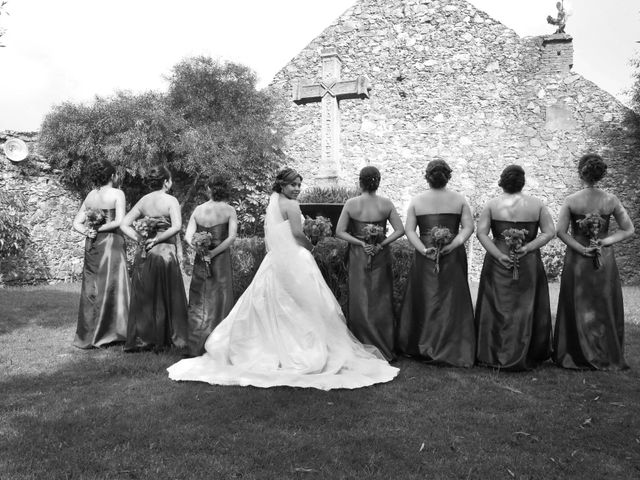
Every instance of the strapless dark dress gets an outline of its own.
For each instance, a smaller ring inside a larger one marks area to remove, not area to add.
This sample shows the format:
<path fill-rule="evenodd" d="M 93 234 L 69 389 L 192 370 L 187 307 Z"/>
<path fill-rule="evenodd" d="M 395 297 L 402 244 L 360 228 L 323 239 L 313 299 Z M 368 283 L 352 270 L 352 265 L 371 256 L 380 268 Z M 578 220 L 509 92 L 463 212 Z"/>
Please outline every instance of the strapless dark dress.
<path fill-rule="evenodd" d="M 189 293 L 188 318 L 188 350 L 190 355 L 197 356 L 204 354 L 204 342 L 213 330 L 227 315 L 233 307 L 232 269 L 230 249 L 226 249 L 211 260 L 208 266 L 199 254 L 195 256 L 192 278 Z M 212 244 L 209 249 L 212 250 L 222 243 L 228 236 L 228 223 L 207 227 L 197 225 L 197 232 L 205 231 L 210 233 L 212 237 Z"/>
<path fill-rule="evenodd" d="M 117 342 L 125 342 L 130 298 L 130 281 L 127 271 L 125 241 L 123 234 L 118 229 L 110 232 L 98 232 L 94 239 L 86 238 L 85 243 L 84 264 L 77 326 L 74 345 L 80 348 L 98 347 Z M 104 209 L 107 223 L 115 218 L 115 209 Z"/>
<path fill-rule="evenodd" d="M 511 269 L 506 269 L 488 253 L 485 256 L 480 278 L 475 317 L 477 336 L 477 363 L 506 370 L 525 370 L 533 368 L 551 356 L 551 317 L 548 284 L 540 252 L 536 250 L 527 254 L 519 260 L 519 279 L 513 280 Z M 509 228 L 524 229 L 528 231 L 525 241 L 530 242 L 537 236 L 539 225 L 538 221 L 526 222 L 513 222 L 492 220 L 491 226 L 494 242 L 501 251 L 508 254 L 509 250 L 501 234 Z"/>
<path fill-rule="evenodd" d="M 395 360 L 394 347 L 395 318 L 393 310 L 393 278 L 391 249 L 387 246 L 374 256 L 370 258 L 361 246 L 350 245 L 348 255 L 349 289 L 348 326 L 351 331 L 360 342 L 377 347 L 387 360 Z M 387 219 L 374 222 L 363 222 L 351 219 L 349 226 L 349 233 L 355 237 L 364 239 L 363 228 L 368 224 L 376 224 L 386 230 Z"/>
<path fill-rule="evenodd" d="M 628 368 L 624 358 L 624 310 L 621 284 L 613 247 L 602 247 L 601 252 L 601 268 L 595 269 L 592 257 L 585 257 L 567 246 L 563 268 L 554 335 L 554 362 L 561 367 L 576 369 L 621 370 Z M 577 223 L 584 215 L 571 214 L 571 231 L 574 238 L 582 245 L 589 246 L 589 240 L 581 231 Z M 606 222 L 599 234 L 599 238 L 607 237 L 611 215 L 600 215 Z"/>
<path fill-rule="evenodd" d="M 148 251 L 144 258 L 139 250 L 135 259 L 132 277 L 132 291 L 125 351 L 132 351 L 152 349 L 173 345 L 181 348 L 187 346 L 187 300 L 176 247 L 179 236 L 175 235 L 161 243 L 156 245 Z M 164 217 L 165 223 L 170 224 L 170 220 Z"/>
<path fill-rule="evenodd" d="M 465 248 L 460 246 L 447 255 L 440 257 L 440 271 L 436 274 L 434 261 L 416 252 L 408 277 L 400 315 L 396 347 L 398 352 L 436 363 L 462 367 L 472 367 L 475 361 L 476 339 L 474 325 L 473 306 L 467 276 L 468 265 Z M 434 247 L 430 231 L 437 226 L 447 227 L 455 237 L 459 230 L 460 214 L 446 213 L 421 215 L 417 216 L 421 242 L 427 247 Z"/>

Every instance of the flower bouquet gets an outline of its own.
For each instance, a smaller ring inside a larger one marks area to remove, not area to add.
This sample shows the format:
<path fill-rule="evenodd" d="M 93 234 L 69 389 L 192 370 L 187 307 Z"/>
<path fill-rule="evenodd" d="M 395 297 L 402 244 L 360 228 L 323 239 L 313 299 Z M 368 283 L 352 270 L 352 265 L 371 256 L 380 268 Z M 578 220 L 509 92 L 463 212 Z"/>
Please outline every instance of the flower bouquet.
<path fill-rule="evenodd" d="M 605 222 L 603 218 L 598 213 L 589 213 L 582 219 L 576 222 L 580 229 L 589 239 L 589 247 L 596 247 L 593 258 L 593 264 L 595 269 L 601 268 L 602 264 L 600 246 L 598 243 L 598 237 L 600 232 L 604 226 Z"/>
<path fill-rule="evenodd" d="M 195 246 L 196 254 L 201 256 L 205 263 L 206 269 L 206 276 L 209 277 L 211 276 L 210 265 L 212 260 L 207 255 L 213 243 L 212 235 L 208 232 L 202 231 L 194 233 L 192 241 L 193 245 Z"/>
<path fill-rule="evenodd" d="M 145 241 L 156 235 L 159 229 L 164 228 L 168 228 L 170 225 L 164 217 L 153 217 L 145 216 L 133 222 L 133 227 L 137 233 L 141 235 L 142 239 L 140 243 L 141 247 L 141 258 L 146 258 L 147 254 L 145 246 Z"/>
<path fill-rule="evenodd" d="M 97 233 L 98 228 L 106 223 L 107 218 L 103 210 L 95 208 L 86 208 L 85 213 L 85 224 L 89 230 L 93 230 Z M 90 238 L 89 246 L 91 245 L 96 238 Z"/>
<path fill-rule="evenodd" d="M 382 226 L 370 223 L 368 223 L 363 227 L 362 232 L 364 236 L 363 240 L 369 245 L 375 245 L 379 243 L 380 239 L 384 234 L 384 229 Z M 369 255 L 367 262 L 367 267 L 371 268 L 372 255 Z"/>
<path fill-rule="evenodd" d="M 331 222 L 327 217 L 319 216 L 312 218 L 306 215 L 303 227 L 303 232 L 310 240 L 313 245 L 317 245 L 323 239 L 331 236 Z"/>
<path fill-rule="evenodd" d="M 454 237 L 449 228 L 441 226 L 436 226 L 431 229 L 430 233 L 434 245 L 436 250 L 435 265 L 435 272 L 439 273 L 440 269 L 439 264 L 441 252 L 441 249 L 452 241 Z"/>
<path fill-rule="evenodd" d="M 519 280 L 519 261 L 517 253 L 517 250 L 523 246 L 526 236 L 529 232 L 525 229 L 520 229 L 510 228 L 502 232 L 502 235 L 509 249 L 509 256 L 512 262 L 513 276 L 512 275 L 513 280 Z"/>

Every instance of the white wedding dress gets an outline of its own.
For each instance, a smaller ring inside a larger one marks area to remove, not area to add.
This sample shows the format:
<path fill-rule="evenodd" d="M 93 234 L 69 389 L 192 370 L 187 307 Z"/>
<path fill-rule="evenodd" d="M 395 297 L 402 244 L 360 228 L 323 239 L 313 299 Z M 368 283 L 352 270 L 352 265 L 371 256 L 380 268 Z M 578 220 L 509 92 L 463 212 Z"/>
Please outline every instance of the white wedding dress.
<path fill-rule="evenodd" d="M 253 280 L 226 318 L 216 327 L 205 343 L 206 353 L 200 357 L 181 360 L 167 369 L 172 380 L 206 382 L 211 384 L 265 387 L 282 386 L 307 387 L 328 390 L 338 388 L 352 389 L 390 381 L 397 375 L 398 369 L 389 365 L 375 347 L 362 345 L 349 331 L 339 305 L 323 278 L 310 252 L 298 245 L 293 236 L 288 221 L 284 220 L 278 207 L 278 193 L 273 193 L 265 217 L 265 237 L 267 253 Z"/>

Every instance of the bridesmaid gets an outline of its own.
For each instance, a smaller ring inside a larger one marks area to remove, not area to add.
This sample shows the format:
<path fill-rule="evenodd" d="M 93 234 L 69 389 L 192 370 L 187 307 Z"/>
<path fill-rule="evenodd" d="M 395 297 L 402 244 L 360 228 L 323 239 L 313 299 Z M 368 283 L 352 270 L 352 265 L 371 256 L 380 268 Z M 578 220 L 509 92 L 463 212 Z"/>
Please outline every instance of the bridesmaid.
<path fill-rule="evenodd" d="M 448 190 L 446 186 L 451 176 L 451 169 L 444 160 L 436 159 L 428 163 L 425 177 L 431 189 L 412 199 L 408 209 L 405 227 L 407 237 L 416 250 L 414 262 L 408 275 L 407 284 L 400 315 L 396 347 L 399 352 L 437 363 L 470 368 L 475 362 L 476 339 L 474 327 L 473 306 L 467 276 L 467 258 L 464 244 L 474 231 L 471 209 L 463 195 Z M 451 242 L 441 249 L 438 274 L 435 270 L 435 248 L 431 234 L 433 227 L 447 227 L 452 235 Z M 416 225 L 420 230 L 420 237 L 416 233 Z"/>
<path fill-rule="evenodd" d="M 598 154 L 586 154 L 579 160 L 578 171 L 585 188 L 567 197 L 560 211 L 556 234 L 568 247 L 565 255 L 555 327 L 553 361 L 561 367 L 576 369 L 619 370 L 628 368 L 624 358 L 624 314 L 621 284 L 612 245 L 631 237 L 634 232 L 634 227 L 627 213 L 617 197 L 598 188 L 597 184 L 606 173 L 607 165 Z M 600 217 L 603 224 L 598 235 L 598 246 L 589 247 L 589 239 L 577 223 L 590 213 L 594 213 Z M 612 214 L 618 225 L 618 230 L 611 235 L 608 231 Z M 595 268 L 594 259 L 597 252 L 600 259 L 600 268 Z M 568 233 L 571 224 L 572 236 Z"/>
<path fill-rule="evenodd" d="M 172 185 L 171 173 L 166 167 L 156 166 L 151 169 L 145 181 L 146 185 L 153 191 L 140 199 L 122 221 L 121 229 L 125 234 L 139 243 L 144 240 L 143 248 L 146 252 L 145 257 L 140 250 L 136 255 L 132 277 L 132 291 L 125 352 L 161 348 L 172 344 L 177 347 L 185 347 L 187 340 L 187 304 L 185 291 L 177 254 L 178 235 L 182 223 L 179 203 L 176 198 L 168 193 Z M 152 233 L 151 238 L 145 239 L 132 227 L 132 223 L 140 217 L 150 217 L 160 221 L 157 231 Z"/>
<path fill-rule="evenodd" d="M 477 334 L 477 363 L 488 366 L 508 370 L 528 370 L 551 357 L 551 320 L 548 284 L 539 249 L 555 236 L 553 221 L 546 207 L 539 199 L 523 194 L 521 190 L 525 183 L 525 172 L 519 165 L 510 165 L 501 173 L 499 185 L 505 193 L 488 201 L 480 216 L 477 229 L 477 237 L 487 252 L 484 261 L 480 279 L 475 318 Z M 524 243 L 517 251 L 517 263 L 512 262 L 503 234 L 508 229 L 526 230 Z M 519 278 L 514 280 L 514 267 L 519 273 Z M 488 236 L 491 229 L 493 240 Z"/>
<path fill-rule="evenodd" d="M 117 180 L 115 168 L 110 162 L 102 161 L 90 165 L 90 175 L 95 187 L 85 198 L 73 222 L 74 229 L 86 236 L 85 245 L 83 276 L 77 327 L 74 345 L 80 348 L 102 347 L 108 344 L 125 341 L 130 297 L 130 283 L 127 271 L 124 237 L 119 229 L 120 224 L 125 214 L 125 197 L 123 191 L 113 187 Z M 100 210 L 105 218 L 104 223 L 96 228 L 87 225 L 87 214 L 92 210 Z"/>
<path fill-rule="evenodd" d="M 231 257 L 229 248 L 235 240 L 237 232 L 237 219 L 235 210 L 225 202 L 229 198 L 230 190 L 228 182 L 225 178 L 218 177 L 210 179 L 207 188 L 210 200 L 196 207 L 190 219 L 186 230 L 185 239 L 189 245 L 195 248 L 193 237 L 196 232 L 208 232 L 211 236 L 212 242 L 206 255 L 210 262 L 208 266 L 201 254 L 196 254 L 189 294 L 188 317 L 188 354 L 195 357 L 204 354 L 204 342 L 213 330 L 227 315 L 233 306 L 232 270 Z"/>
<path fill-rule="evenodd" d="M 349 294 L 348 327 L 358 340 L 365 344 L 373 345 L 378 348 L 388 361 L 395 360 L 394 348 L 395 316 L 393 311 L 392 256 L 389 245 L 404 234 L 404 229 L 400 218 L 392 202 L 388 199 L 376 194 L 380 181 L 380 173 L 376 167 L 366 166 L 360 172 L 359 179 L 362 195 L 347 200 L 341 213 L 336 229 L 336 236 L 348 242 Z M 365 241 L 365 227 L 370 224 L 380 226 L 383 232 L 376 241 Z M 387 222 L 390 222 L 394 230 L 392 234 L 385 238 Z"/>

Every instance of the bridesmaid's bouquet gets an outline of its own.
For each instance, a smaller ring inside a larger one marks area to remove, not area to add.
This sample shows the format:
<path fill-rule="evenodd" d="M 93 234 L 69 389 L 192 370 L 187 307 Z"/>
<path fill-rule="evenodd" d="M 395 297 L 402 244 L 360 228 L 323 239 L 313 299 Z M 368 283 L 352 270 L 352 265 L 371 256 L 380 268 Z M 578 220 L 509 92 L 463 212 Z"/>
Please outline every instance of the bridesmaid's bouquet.
<path fill-rule="evenodd" d="M 134 221 L 132 225 L 136 232 L 141 235 L 142 239 L 141 246 L 141 258 L 146 258 L 147 253 L 144 242 L 153 236 L 155 236 L 160 228 L 167 228 L 171 225 L 162 217 L 153 217 L 145 216 L 140 219 Z"/>
<path fill-rule="evenodd" d="M 379 243 L 381 238 L 384 234 L 384 229 L 382 226 L 370 223 L 366 223 L 362 230 L 363 236 L 363 239 L 367 245 L 375 245 Z M 367 267 L 371 268 L 372 255 L 369 255 L 367 261 Z"/>
<path fill-rule="evenodd" d="M 85 213 L 85 221 L 84 223 L 88 229 L 96 232 L 102 225 L 106 223 L 107 218 L 103 210 L 95 208 L 86 208 Z M 92 244 L 95 238 L 90 238 L 90 244 Z"/>
<path fill-rule="evenodd" d="M 598 236 L 605 224 L 604 220 L 598 213 L 589 213 L 582 219 L 576 222 L 580 229 L 589 239 L 589 247 L 597 247 L 594 253 L 593 262 L 594 268 L 598 270 L 602 266 L 600 246 L 598 243 Z"/>
<path fill-rule="evenodd" d="M 207 255 L 213 242 L 212 236 L 209 232 L 202 231 L 194 233 L 192 241 L 195 247 L 196 254 L 201 256 L 205 263 L 206 267 L 206 276 L 209 277 L 211 276 L 210 268 L 211 260 Z"/>
<path fill-rule="evenodd" d="M 331 236 L 331 221 L 327 218 L 323 216 L 318 216 L 314 219 L 306 215 L 303 227 L 303 232 L 310 240 L 313 245 L 317 245 L 322 240 L 327 237 Z"/>
<path fill-rule="evenodd" d="M 523 246 L 526 236 L 529 232 L 525 229 L 520 229 L 510 228 L 502 232 L 502 235 L 509 249 L 509 256 L 512 262 L 513 276 L 512 275 L 513 280 L 519 280 L 519 261 L 517 253 L 517 250 Z"/>
<path fill-rule="evenodd" d="M 436 250 L 435 265 L 435 272 L 439 273 L 440 269 L 439 264 L 441 252 L 441 249 L 452 241 L 454 237 L 449 228 L 441 226 L 434 226 L 430 232 L 432 240 Z"/>

